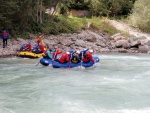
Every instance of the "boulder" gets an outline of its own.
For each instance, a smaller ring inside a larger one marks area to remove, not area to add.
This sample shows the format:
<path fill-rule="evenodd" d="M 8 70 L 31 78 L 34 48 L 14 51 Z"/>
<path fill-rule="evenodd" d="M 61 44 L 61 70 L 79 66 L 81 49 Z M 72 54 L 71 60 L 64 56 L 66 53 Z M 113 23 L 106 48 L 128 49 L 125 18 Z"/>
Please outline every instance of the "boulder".
<path fill-rule="evenodd" d="M 100 41 L 97 41 L 95 44 L 95 45 L 103 47 L 106 47 L 106 44 Z"/>
<path fill-rule="evenodd" d="M 18 40 L 20 44 L 21 42 L 21 45 L 27 42 L 25 41 L 27 40 L 25 40 L 21 38 L 17 38 L 17 42 Z"/>
<path fill-rule="evenodd" d="M 117 33 L 113 35 L 112 34 L 111 39 L 113 39 L 118 36 L 121 36 L 121 33 Z"/>
<path fill-rule="evenodd" d="M 139 46 L 139 52 L 144 53 L 148 53 L 146 52 L 150 51 L 150 46 L 146 45 L 142 46 Z"/>
<path fill-rule="evenodd" d="M 102 48 L 101 47 L 100 52 L 109 52 L 111 51 L 107 48 Z"/>
<path fill-rule="evenodd" d="M 86 43 L 82 40 L 76 40 L 75 43 L 76 46 L 86 47 Z"/>
<path fill-rule="evenodd" d="M 118 48 L 122 47 L 126 47 L 126 45 L 130 45 L 129 44 L 127 40 L 118 40 L 115 44 L 116 47 Z"/>
<path fill-rule="evenodd" d="M 130 46 L 131 44 L 131 47 L 139 47 L 137 46 L 141 45 L 141 41 L 140 40 L 136 40 L 136 41 L 131 42 Z"/>
<path fill-rule="evenodd" d="M 144 43 L 146 43 L 146 45 L 150 46 L 150 40 L 148 40 Z"/>
<path fill-rule="evenodd" d="M 44 43 L 47 45 L 55 45 L 56 44 L 54 40 L 43 39 Z"/>
<path fill-rule="evenodd" d="M 93 35 L 86 35 L 86 41 L 92 42 L 96 42 L 96 37 Z"/>
<path fill-rule="evenodd" d="M 127 50 L 123 48 L 122 48 L 118 50 L 118 52 L 123 53 L 127 53 Z"/>
<path fill-rule="evenodd" d="M 121 40 L 125 40 L 126 38 L 122 36 L 117 36 L 113 39 L 116 41 Z"/>

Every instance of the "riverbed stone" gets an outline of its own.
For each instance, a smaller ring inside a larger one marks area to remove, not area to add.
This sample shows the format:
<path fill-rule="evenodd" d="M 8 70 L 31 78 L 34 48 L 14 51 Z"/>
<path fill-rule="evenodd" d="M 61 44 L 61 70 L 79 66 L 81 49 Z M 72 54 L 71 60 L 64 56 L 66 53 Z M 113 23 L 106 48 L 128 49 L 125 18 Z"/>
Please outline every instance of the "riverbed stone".
<path fill-rule="evenodd" d="M 69 34 L 51 35 L 45 36 L 44 40 L 45 44 L 46 45 L 47 45 L 51 48 L 59 49 L 63 51 L 64 52 L 70 49 L 78 50 L 82 50 L 86 48 L 92 48 L 96 53 L 107 52 L 114 52 L 133 53 L 145 53 L 150 54 L 150 40 L 146 39 L 144 38 L 146 37 L 140 37 L 142 38 L 137 37 L 127 38 L 123 38 L 125 36 L 121 36 L 123 34 L 117 34 L 111 37 L 109 34 L 105 33 L 100 33 L 96 31 L 86 30 L 84 30 L 78 33 Z M 0 47 L 1 45 L 0 52 L 0 57 L 7 57 L 12 56 L 17 54 L 17 52 L 21 46 L 23 44 L 29 42 L 27 41 L 31 41 L 32 45 L 36 44 L 35 43 L 36 38 L 34 39 L 28 39 L 16 38 L 14 39 L 8 39 L 8 44 L 6 48 L 2 48 L 3 44 L 2 39 L 0 39 Z M 118 38 L 118 39 L 116 38 L 117 36 Z M 118 37 L 122 37 L 120 38 Z"/>
<path fill-rule="evenodd" d="M 150 46 L 146 45 L 142 46 L 139 46 L 139 51 L 142 53 L 148 53 L 146 52 L 150 51 Z"/>
<path fill-rule="evenodd" d="M 129 45 L 128 41 L 123 39 L 124 40 L 120 40 L 116 41 L 115 46 L 118 48 L 123 47 L 127 47 L 125 46 Z"/>

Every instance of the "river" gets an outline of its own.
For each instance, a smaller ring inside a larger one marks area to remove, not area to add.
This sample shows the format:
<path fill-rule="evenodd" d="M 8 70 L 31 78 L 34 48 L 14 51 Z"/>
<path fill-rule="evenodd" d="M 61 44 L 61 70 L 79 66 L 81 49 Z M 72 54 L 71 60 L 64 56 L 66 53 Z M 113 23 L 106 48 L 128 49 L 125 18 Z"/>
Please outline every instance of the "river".
<path fill-rule="evenodd" d="M 36 59 L 10 58 L 1 58 L 0 61 L 0 113 L 149 113 L 150 111 L 150 56 L 142 54 L 110 54 L 98 54 L 101 61 L 93 67 L 85 69 L 84 68 L 58 69 L 53 68 L 50 66 L 45 67 L 40 64 L 37 67 L 36 65 L 40 59 Z"/>

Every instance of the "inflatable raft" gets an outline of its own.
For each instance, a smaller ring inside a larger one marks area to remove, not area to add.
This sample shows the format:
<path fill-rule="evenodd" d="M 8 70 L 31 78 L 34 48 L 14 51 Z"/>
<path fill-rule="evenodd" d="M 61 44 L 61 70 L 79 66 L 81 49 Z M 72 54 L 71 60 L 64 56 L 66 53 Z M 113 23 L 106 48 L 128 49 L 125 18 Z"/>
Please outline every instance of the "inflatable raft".
<path fill-rule="evenodd" d="M 45 58 L 41 58 L 40 61 L 41 64 L 45 66 L 51 65 L 55 68 L 70 68 L 82 66 L 83 67 L 90 67 L 94 65 L 94 63 L 90 61 L 87 63 L 83 62 L 77 63 L 73 63 L 71 62 L 62 64 L 62 63 L 55 61 L 53 61 L 49 59 Z M 94 59 L 96 63 L 97 63 L 101 60 L 97 57 L 95 56 L 92 58 Z"/>
<path fill-rule="evenodd" d="M 37 54 L 32 52 L 26 51 L 21 51 L 17 53 L 17 56 L 27 58 L 41 58 L 42 57 L 42 53 Z"/>

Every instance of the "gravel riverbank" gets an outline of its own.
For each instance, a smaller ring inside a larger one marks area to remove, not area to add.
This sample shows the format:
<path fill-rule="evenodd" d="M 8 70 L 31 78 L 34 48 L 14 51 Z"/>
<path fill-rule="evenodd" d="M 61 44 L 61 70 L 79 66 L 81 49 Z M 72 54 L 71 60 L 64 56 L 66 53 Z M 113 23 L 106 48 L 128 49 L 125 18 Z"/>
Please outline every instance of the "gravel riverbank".
<path fill-rule="evenodd" d="M 59 49 L 63 51 L 66 51 L 70 49 L 78 50 L 82 50 L 86 48 L 90 48 L 94 50 L 95 53 L 112 52 L 133 53 L 144 53 L 149 54 L 150 52 L 150 40 L 148 39 L 144 36 L 136 37 L 137 36 L 133 37 L 126 38 L 122 36 L 121 37 L 121 33 L 118 33 L 112 36 L 109 35 L 105 33 L 94 32 L 90 30 L 85 30 L 78 33 L 70 34 L 66 34 L 54 35 L 44 36 L 44 40 L 45 44 L 51 48 Z M 33 34 L 29 34 L 29 39 L 18 38 L 14 39 L 8 39 L 8 45 L 6 48 L 2 48 L 2 38 L 0 41 L 0 58 L 5 57 L 7 57 L 16 56 L 19 49 L 21 45 L 28 42 L 29 41 L 31 41 L 32 45 L 34 45 L 37 38 L 38 37 L 33 35 Z"/>

